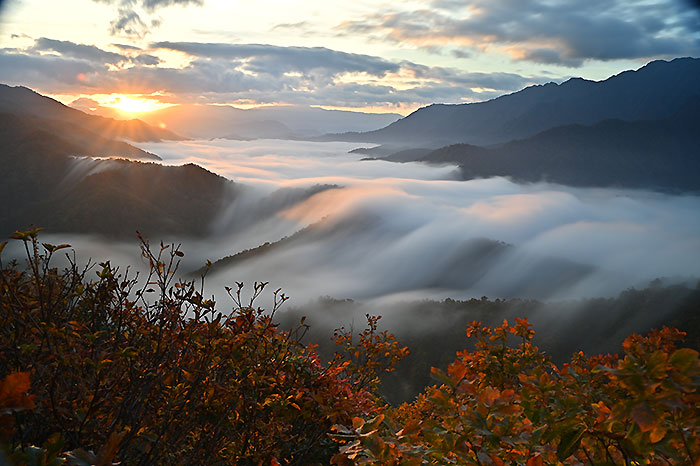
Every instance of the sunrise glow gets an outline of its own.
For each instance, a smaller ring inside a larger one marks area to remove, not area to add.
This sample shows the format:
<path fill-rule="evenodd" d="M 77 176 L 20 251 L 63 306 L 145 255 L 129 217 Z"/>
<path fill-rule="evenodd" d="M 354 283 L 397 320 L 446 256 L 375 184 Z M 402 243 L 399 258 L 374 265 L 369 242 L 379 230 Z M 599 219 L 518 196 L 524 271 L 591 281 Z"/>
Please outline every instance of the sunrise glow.
<path fill-rule="evenodd" d="M 101 103 L 102 106 L 114 108 L 124 113 L 132 114 L 149 112 L 162 109 L 171 106 L 170 104 L 165 104 L 154 99 L 143 98 L 143 97 L 136 95 L 113 94 L 103 99 Z"/>

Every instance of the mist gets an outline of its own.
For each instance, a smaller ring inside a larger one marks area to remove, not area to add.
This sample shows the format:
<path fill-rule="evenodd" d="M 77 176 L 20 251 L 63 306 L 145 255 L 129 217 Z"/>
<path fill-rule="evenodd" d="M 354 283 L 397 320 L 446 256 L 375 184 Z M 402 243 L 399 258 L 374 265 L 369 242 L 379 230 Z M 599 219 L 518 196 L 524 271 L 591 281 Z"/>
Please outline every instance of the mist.
<path fill-rule="evenodd" d="M 700 197 L 633 190 L 573 188 L 545 183 L 518 184 L 502 177 L 459 182 L 457 167 L 361 160 L 361 155 L 347 153 L 358 144 L 270 140 L 254 141 L 217 140 L 146 144 L 141 148 L 160 155 L 166 165 L 193 162 L 234 181 L 238 191 L 232 202 L 225 207 L 206 238 L 150 238 L 154 242 L 180 242 L 186 255 L 179 272 L 195 278 L 208 259 L 214 263 L 207 276 L 208 290 L 216 295 L 233 282 L 269 281 L 272 289 L 281 287 L 296 305 L 324 296 L 381 303 L 420 299 L 519 298 L 554 300 L 616 295 L 629 287 L 643 287 L 658 277 L 669 283 L 693 282 L 700 274 L 697 252 L 700 248 Z M 109 260 L 138 268 L 139 244 L 108 242 L 101 238 L 76 235 L 46 235 L 46 240 L 72 243 L 81 259 Z M 79 160 L 69 182 L 101 169 L 97 161 Z M 274 247 L 255 249 L 268 242 Z M 234 254 L 254 249 L 243 257 Z M 227 255 L 234 258 L 216 263 Z"/>

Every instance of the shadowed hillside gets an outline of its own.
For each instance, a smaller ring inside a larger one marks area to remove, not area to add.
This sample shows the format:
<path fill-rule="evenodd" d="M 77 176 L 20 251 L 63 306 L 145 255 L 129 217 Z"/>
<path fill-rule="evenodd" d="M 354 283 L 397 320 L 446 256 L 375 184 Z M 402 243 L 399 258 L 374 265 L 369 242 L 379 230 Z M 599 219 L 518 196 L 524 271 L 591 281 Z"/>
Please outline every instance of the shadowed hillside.
<path fill-rule="evenodd" d="M 0 162 L 3 168 L 0 172 L 0 223 L 4 236 L 31 224 L 40 225 L 56 232 L 98 233 L 114 237 L 133 237 L 136 230 L 155 235 L 176 234 L 193 235 L 206 233 L 225 203 L 229 202 L 235 192 L 233 183 L 196 165 L 173 167 L 118 159 L 96 160 L 74 156 L 109 155 L 157 159 L 158 157 L 119 141 L 107 140 L 65 122 L 0 113 Z M 70 140 L 56 136 L 51 130 L 65 130 Z"/>
<path fill-rule="evenodd" d="M 507 176 L 519 181 L 533 182 L 546 181 L 575 186 L 610 186 L 687 191 L 700 191 L 700 158 L 697 151 L 700 146 L 700 127 L 697 122 L 700 111 L 700 96 L 687 101 L 672 117 L 659 121 L 635 121 L 607 120 L 591 126 L 571 125 L 554 128 L 526 139 L 513 141 L 497 147 L 486 148 L 464 144 L 449 146 L 435 151 L 418 160 L 434 163 L 453 163 L 460 165 L 465 179 Z"/>

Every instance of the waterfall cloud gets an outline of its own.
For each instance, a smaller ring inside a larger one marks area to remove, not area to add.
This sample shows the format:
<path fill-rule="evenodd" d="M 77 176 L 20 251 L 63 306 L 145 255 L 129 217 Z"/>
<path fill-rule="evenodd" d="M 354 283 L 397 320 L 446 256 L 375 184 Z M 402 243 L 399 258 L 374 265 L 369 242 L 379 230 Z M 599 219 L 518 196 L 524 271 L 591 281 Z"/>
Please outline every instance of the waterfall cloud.
<path fill-rule="evenodd" d="M 281 287 L 299 304 L 325 295 L 367 301 L 482 297 L 554 299 L 612 296 L 629 287 L 643 287 L 658 277 L 673 282 L 695 282 L 700 275 L 697 253 L 700 249 L 700 197 L 634 190 L 574 188 L 544 183 L 518 184 L 502 177 L 459 182 L 456 167 L 360 160 L 361 155 L 348 153 L 356 144 L 270 140 L 250 141 L 213 140 L 150 144 L 142 148 L 160 155 L 166 164 L 197 163 L 240 184 L 240 194 L 221 213 L 208 238 L 184 241 L 185 259 L 182 270 L 195 270 L 209 260 L 215 263 L 206 279 L 212 292 L 236 282 L 269 281 L 274 288 Z M 77 250 L 98 260 L 118 252 L 117 257 L 124 257 L 130 246 L 136 257 L 138 246 L 106 244 L 102 240 L 61 235 L 61 242 L 72 241 Z M 90 163 L 76 161 L 76 175 L 99 169 Z"/>
<path fill-rule="evenodd" d="M 679 281 L 700 277 L 700 266 L 694 258 L 700 249 L 700 198 L 634 190 L 573 188 L 543 183 L 522 185 L 503 178 L 457 181 L 456 167 L 360 160 L 361 156 L 348 153 L 356 144 L 266 140 L 248 142 L 218 140 L 154 145 L 146 148 L 163 156 L 166 163 L 194 162 L 250 187 L 246 200 L 230 207 L 216 227 L 216 238 L 207 241 L 211 248 L 193 247 L 213 261 L 259 245 L 281 241 L 268 248 L 216 265 L 210 278 L 217 282 L 263 279 L 281 287 L 298 300 L 312 299 L 321 295 L 368 300 L 392 297 L 464 298 L 485 295 L 492 297 L 568 298 L 613 295 L 628 287 L 643 286 L 659 276 Z M 286 202 L 271 210 L 263 207 L 273 194 L 287 191 Z"/>

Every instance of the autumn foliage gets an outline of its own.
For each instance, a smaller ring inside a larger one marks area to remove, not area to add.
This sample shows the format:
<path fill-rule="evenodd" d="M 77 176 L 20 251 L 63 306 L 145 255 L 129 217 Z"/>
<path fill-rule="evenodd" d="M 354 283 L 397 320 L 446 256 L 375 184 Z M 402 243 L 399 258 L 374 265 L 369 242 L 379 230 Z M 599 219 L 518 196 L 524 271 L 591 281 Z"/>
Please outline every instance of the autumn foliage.
<path fill-rule="evenodd" d="M 145 239 L 141 251 L 150 271 L 144 279 L 116 269 L 107 262 L 80 269 L 72 262 L 63 271 L 51 266 L 52 257 L 69 246 L 38 243 L 37 230 L 16 233 L 15 238 L 23 242 L 29 259 L 25 268 L 13 263 L 2 267 L 0 278 L 0 463 L 102 465 L 119 462 L 124 465 L 303 464 L 328 464 L 330 457 L 338 451 L 338 444 L 328 436 L 333 424 L 350 422 L 353 417 L 375 415 L 381 403 L 372 390 L 379 372 L 405 352 L 390 334 L 377 332 L 375 318 L 356 344 L 348 332 L 339 329 L 337 336 L 343 347 L 352 348 L 352 358 L 341 352 L 329 363 L 322 363 L 312 348 L 301 343 L 304 325 L 284 332 L 273 323 L 274 313 L 287 298 L 279 290 L 274 293 L 274 309 L 267 313 L 253 305 L 266 286 L 256 282 L 248 300 L 242 283 L 227 289 L 233 306 L 223 312 L 192 282 L 174 280 L 178 262 L 183 253 L 173 245 L 162 245 L 154 251 Z M 359 367 L 353 360 L 367 363 Z"/>
<path fill-rule="evenodd" d="M 26 248 L 27 264 L 0 264 L 0 465 L 309 465 L 333 463 L 339 465 L 621 465 L 700 465 L 700 364 L 697 351 L 677 347 L 684 334 L 668 327 L 645 336 L 631 335 L 623 344 L 621 357 L 574 355 L 569 363 L 558 366 L 532 343 L 534 332 L 525 318 L 493 328 L 475 322 L 466 330 L 474 350 L 459 352 L 445 372 L 433 367 L 432 376 L 438 382 L 412 402 L 393 409 L 378 396 L 379 376 L 408 353 L 390 333 L 379 330 L 379 317 L 367 316 L 369 326 L 358 334 L 340 328 L 333 337 L 339 349 L 330 361 L 322 362 L 312 346 L 302 343 L 305 323 L 284 331 L 275 324 L 275 314 L 287 298 L 277 289 L 270 312 L 254 307 L 266 284 L 257 282 L 249 293 L 241 282 L 226 289 L 232 301 L 227 308 L 204 296 L 204 282 L 175 280 L 182 252 L 172 244 L 153 248 L 142 239 L 142 255 L 149 271 L 144 278 L 106 262 L 79 268 L 69 253 L 67 268 L 52 267 L 52 257 L 70 250 L 68 246 L 39 243 L 37 229 L 14 235 Z"/>
<path fill-rule="evenodd" d="M 557 367 L 532 344 L 533 333 L 527 321 L 518 319 L 515 326 L 485 327 L 475 321 L 467 331 L 467 336 L 476 340 L 476 350 L 459 352 L 446 372 L 433 368 L 433 375 L 441 384 L 429 389 L 415 401 L 368 420 L 355 419 L 352 425 L 335 427 L 337 437 L 347 443 L 333 460 L 338 464 L 419 465 L 423 464 L 500 465 L 700 465 L 700 364 L 696 350 L 675 348 L 683 333 L 668 327 L 644 337 L 633 334 L 624 342 L 622 358 L 613 355 L 588 357 L 581 353 L 574 355 L 570 363 Z M 520 344 L 509 344 L 514 337 Z"/>

